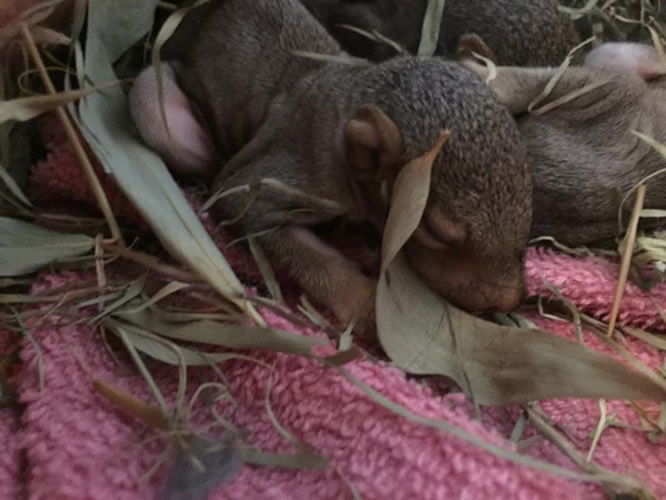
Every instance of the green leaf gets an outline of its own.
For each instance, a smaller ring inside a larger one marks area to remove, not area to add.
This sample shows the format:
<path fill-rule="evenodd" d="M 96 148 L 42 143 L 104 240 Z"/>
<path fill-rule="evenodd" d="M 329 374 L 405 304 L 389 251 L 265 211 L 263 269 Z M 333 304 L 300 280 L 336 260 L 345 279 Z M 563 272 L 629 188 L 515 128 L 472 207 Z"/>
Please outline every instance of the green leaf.
<path fill-rule="evenodd" d="M 124 294 L 113 302 L 105 306 L 102 311 L 92 318 L 86 321 L 89 324 L 94 324 L 104 317 L 108 316 L 135 298 L 141 293 L 145 285 L 145 276 L 129 283 L 125 290 Z"/>
<path fill-rule="evenodd" d="M 445 4 L 445 0 L 428 0 L 428 2 L 423 22 L 420 42 L 417 54 L 422 57 L 429 57 L 434 55 L 436 51 L 440 34 L 442 20 Z"/>
<path fill-rule="evenodd" d="M 67 104 L 78 100 L 110 85 L 116 85 L 116 81 L 102 85 L 90 87 L 77 90 L 65 91 L 54 94 L 32 96 L 0 101 L 0 124 L 13 120 L 24 121 L 30 120 L 42 114 Z"/>
<path fill-rule="evenodd" d="M 105 326 L 112 330 L 135 349 L 161 362 L 176 366 L 206 366 L 237 358 L 239 354 L 223 353 L 205 353 L 182 347 L 166 339 L 161 338 L 143 329 L 108 318 L 102 322 Z"/>
<path fill-rule="evenodd" d="M 244 298 L 244 289 L 227 262 L 192 210 L 161 159 L 153 152 L 142 144 L 132 124 L 127 98 L 120 88 L 112 88 L 103 95 L 92 95 L 80 103 L 79 109 L 83 133 L 107 171 L 111 173 L 120 187 L 148 222 L 163 245 L 175 258 L 188 266 L 211 285 L 220 295 L 252 315 L 256 321 L 262 321 L 253 308 Z M 84 67 L 86 75 L 95 82 L 116 78 L 111 64 L 134 43 L 147 33 L 151 26 L 156 1 L 119 0 L 114 2 L 91 2 L 89 9 Z"/>
<path fill-rule="evenodd" d="M 0 217 L 0 277 L 11 277 L 31 273 L 43 267 L 60 260 L 81 255 L 90 251 L 94 246 L 94 240 L 86 235 L 76 234 L 66 234 L 48 230 L 19 220 L 6 217 Z"/>
<path fill-rule="evenodd" d="M 187 322 L 166 322 L 149 310 L 138 310 L 129 312 L 119 311 L 115 316 L 136 326 L 171 339 L 221 346 L 237 349 L 266 349 L 304 356 L 312 356 L 312 349 L 316 346 L 324 345 L 328 343 L 325 339 L 305 336 L 271 328 L 259 328 L 228 324 L 207 320 Z"/>

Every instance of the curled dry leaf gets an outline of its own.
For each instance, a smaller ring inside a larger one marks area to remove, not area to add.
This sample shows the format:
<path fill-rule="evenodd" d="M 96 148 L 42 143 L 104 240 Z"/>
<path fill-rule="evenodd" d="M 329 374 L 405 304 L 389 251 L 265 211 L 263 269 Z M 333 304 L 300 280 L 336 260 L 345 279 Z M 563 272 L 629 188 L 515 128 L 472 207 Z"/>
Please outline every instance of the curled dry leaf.
<path fill-rule="evenodd" d="M 94 245 L 94 240 L 86 235 L 60 233 L 42 228 L 19 220 L 6 217 L 0 217 L 0 277 L 11 277 L 30 273 L 55 262 L 64 259 L 82 255 L 91 251 Z"/>

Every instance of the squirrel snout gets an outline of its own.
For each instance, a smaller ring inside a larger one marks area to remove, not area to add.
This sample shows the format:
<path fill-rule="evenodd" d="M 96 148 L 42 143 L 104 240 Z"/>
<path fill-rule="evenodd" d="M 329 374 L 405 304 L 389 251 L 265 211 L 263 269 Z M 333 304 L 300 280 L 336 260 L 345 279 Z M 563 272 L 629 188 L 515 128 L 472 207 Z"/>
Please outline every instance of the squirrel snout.
<path fill-rule="evenodd" d="M 499 294 L 497 296 L 496 304 L 489 309 L 487 309 L 483 312 L 509 312 L 513 311 L 519 307 L 525 299 L 527 294 L 525 286 L 521 286 L 511 289 L 505 289 Z"/>
<path fill-rule="evenodd" d="M 511 312 L 518 308 L 526 297 L 526 289 L 522 283 L 514 287 L 498 286 L 471 281 L 456 288 L 439 291 L 441 294 L 454 305 L 471 313 L 480 314 L 498 312 Z"/>
<path fill-rule="evenodd" d="M 506 264 L 509 268 L 502 266 L 488 266 L 482 259 L 471 259 L 462 255 L 443 255 L 416 244 L 409 244 L 407 250 L 408 261 L 413 269 L 430 287 L 455 306 L 473 313 L 492 312 L 509 312 L 518 308 L 526 296 L 522 262 L 513 261 Z M 499 268 L 503 272 L 492 272 Z"/>

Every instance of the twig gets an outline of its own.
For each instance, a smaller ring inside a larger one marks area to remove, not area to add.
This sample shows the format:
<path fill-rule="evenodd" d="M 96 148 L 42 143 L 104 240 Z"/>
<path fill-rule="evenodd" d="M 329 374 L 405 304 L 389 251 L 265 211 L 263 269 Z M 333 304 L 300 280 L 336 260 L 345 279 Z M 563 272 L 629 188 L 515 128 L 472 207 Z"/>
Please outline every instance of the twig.
<path fill-rule="evenodd" d="M 586 462 L 590 462 L 595 451 L 598 443 L 604 430 L 608 427 L 607 414 L 607 408 L 606 401 L 603 399 L 599 400 L 600 416 L 598 424 L 594 434 L 593 440 L 586 458 Z"/>
<path fill-rule="evenodd" d="M 546 416 L 541 412 L 538 406 L 534 405 L 530 405 L 525 407 L 530 420 L 537 430 L 569 457 L 574 462 L 584 471 L 590 474 L 602 476 L 606 478 L 610 477 L 613 479 L 606 479 L 601 482 L 608 491 L 615 494 L 630 493 L 647 493 L 646 487 L 640 483 L 637 479 L 619 474 L 604 468 L 592 462 L 588 462 L 583 454 L 578 451 L 572 443 L 549 423 Z"/>
<path fill-rule="evenodd" d="M 118 242 L 124 245 L 121 231 L 114 215 L 107 197 L 93 168 L 92 164 L 74 127 L 71 119 L 63 106 L 59 106 L 56 111 L 68 138 L 71 143 L 87 177 L 96 200 L 100 209 L 104 215 L 113 240 Z M 36 65 L 43 83 L 46 89 L 49 94 L 56 94 L 56 90 L 47 71 L 27 24 L 23 22 L 20 27 L 22 36 L 26 43 L 34 63 Z"/>
<path fill-rule="evenodd" d="M 132 261 L 156 272 L 171 276 L 178 280 L 187 282 L 200 281 L 192 274 L 186 271 L 170 265 L 162 263 L 157 257 L 133 250 L 127 247 L 108 243 L 103 243 L 103 248 L 108 251 L 116 254 L 124 259 Z"/>
<path fill-rule="evenodd" d="M 93 380 L 93 388 L 110 402 L 124 411 L 124 412 L 141 421 L 145 424 L 154 429 L 166 430 L 169 424 L 168 420 L 161 411 L 137 399 L 125 392 L 112 385 L 100 380 Z"/>
<path fill-rule="evenodd" d="M 644 204 L 646 188 L 644 183 L 637 188 L 636 196 L 631 218 L 629 223 L 622 250 L 622 261 L 618 278 L 618 282 L 607 329 L 607 336 L 612 336 L 616 323 L 630 268 L 632 254 L 635 242 L 640 214 Z"/>

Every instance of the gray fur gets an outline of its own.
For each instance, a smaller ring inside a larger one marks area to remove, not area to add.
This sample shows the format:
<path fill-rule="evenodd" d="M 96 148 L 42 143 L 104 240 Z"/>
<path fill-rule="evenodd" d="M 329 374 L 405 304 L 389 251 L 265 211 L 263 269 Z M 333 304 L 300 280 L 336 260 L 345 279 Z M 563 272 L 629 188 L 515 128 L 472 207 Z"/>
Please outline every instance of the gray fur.
<path fill-rule="evenodd" d="M 581 96 L 542 114 L 527 113 L 528 106 L 543 90 L 554 73 L 554 69 L 499 67 L 496 79 L 489 84 L 498 97 L 517 117 L 522 137 L 528 151 L 528 159 L 534 178 L 534 215 L 533 236 L 548 235 L 570 245 L 585 244 L 614 237 L 618 232 L 618 212 L 622 198 L 646 176 L 666 167 L 666 160 L 650 146 L 631 132 L 636 130 L 662 143 L 666 142 L 666 87 L 662 78 L 647 81 L 640 77 L 641 67 L 631 70 L 622 69 L 630 66 L 621 60 L 622 54 L 617 53 L 617 67 L 573 67 L 566 70 L 550 94 L 537 107 L 546 105 L 589 85 L 600 85 Z M 658 176 L 648 184 L 645 207 L 666 209 L 666 177 Z M 464 63 L 486 79 L 488 72 L 474 63 Z"/>
<path fill-rule="evenodd" d="M 460 65 L 438 59 L 397 58 L 379 65 L 356 66 L 317 62 L 292 55 L 294 49 L 343 56 L 339 46 L 297 0 L 228 0 L 209 3 L 184 22 L 165 53 L 176 61 L 181 88 L 193 99 L 209 121 L 222 156 L 215 187 L 227 189 L 273 177 L 310 195 L 334 201 L 340 209 L 295 215 L 295 210 L 304 208 L 304 201 L 275 189 L 264 189 L 244 213 L 242 196 L 230 196 L 220 201 L 213 211 L 218 219 L 241 218 L 237 226 L 241 234 L 260 234 L 258 240 L 276 263 L 285 267 L 313 298 L 332 307 L 339 319 L 345 321 L 358 316 L 371 297 L 375 282 L 360 273 L 359 268 L 319 242 L 305 227 L 341 215 L 350 219 L 382 221 L 384 214 L 372 201 L 379 199 L 379 183 L 356 178 L 345 139 L 345 127 L 363 105 L 376 105 L 396 124 L 402 133 L 401 165 L 429 151 L 444 128 L 453 132 L 436 161 L 428 207 L 465 228 L 466 240 L 440 253 L 425 249 L 411 241 L 407 251 L 414 266 L 429 284 L 459 306 L 474 310 L 492 308 L 510 309 L 518 304 L 523 288 L 522 261 L 531 219 L 531 184 L 517 127 L 509 114 L 475 76 Z"/>
<path fill-rule="evenodd" d="M 580 40 L 571 19 L 557 10 L 558 0 L 446 0 L 436 55 L 454 56 L 461 35 L 475 33 L 495 52 L 498 64 L 525 66 L 558 66 L 567 54 Z M 422 24 L 428 0 L 301 0 L 340 42 L 344 49 L 355 55 L 376 61 L 380 61 L 395 56 L 395 50 L 385 44 L 378 43 L 339 26 L 345 24 L 352 25 L 370 32 L 376 31 L 401 45 L 411 53 L 415 53 L 419 44 Z"/>

